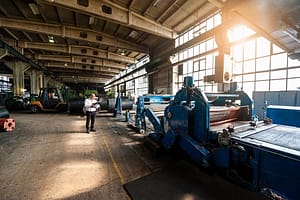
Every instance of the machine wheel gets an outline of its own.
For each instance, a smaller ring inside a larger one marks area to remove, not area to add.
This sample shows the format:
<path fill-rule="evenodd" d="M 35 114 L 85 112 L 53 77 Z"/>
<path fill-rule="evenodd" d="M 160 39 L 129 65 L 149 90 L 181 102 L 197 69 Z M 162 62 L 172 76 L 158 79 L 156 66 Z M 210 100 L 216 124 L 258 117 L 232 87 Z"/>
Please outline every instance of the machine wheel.
<path fill-rule="evenodd" d="M 34 105 L 33 106 L 32 105 L 30 109 L 32 113 L 36 113 L 40 112 L 40 108 L 38 106 Z"/>

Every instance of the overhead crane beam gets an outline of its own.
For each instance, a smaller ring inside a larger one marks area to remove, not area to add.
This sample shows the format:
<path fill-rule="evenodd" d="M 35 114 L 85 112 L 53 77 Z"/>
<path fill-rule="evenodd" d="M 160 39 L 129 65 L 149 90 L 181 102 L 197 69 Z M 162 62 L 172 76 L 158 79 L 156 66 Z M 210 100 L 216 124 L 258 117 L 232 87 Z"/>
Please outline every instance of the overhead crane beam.
<path fill-rule="evenodd" d="M 75 11 L 84 13 L 96 17 L 105 19 L 109 21 L 115 22 L 138 30 L 144 31 L 161 37 L 169 39 L 173 39 L 177 37 L 177 33 L 173 31 L 173 30 L 154 21 L 126 8 L 120 6 L 110 1 L 106 0 L 99 1 L 97 0 L 90 0 L 87 6 L 78 5 L 77 0 L 38 0 L 38 4 L 44 3 L 61 7 Z"/>
<path fill-rule="evenodd" d="M 32 21 L 3 18 L 0 18 L 0 27 L 14 29 L 24 31 L 49 35 L 54 36 L 58 36 L 64 38 L 69 38 L 83 41 L 90 42 L 101 45 L 111 46 L 123 49 L 125 49 L 142 53 L 148 53 L 149 49 L 143 46 L 134 43 L 119 39 L 110 35 L 97 31 L 89 29 L 79 28 L 70 26 L 66 26 L 53 24 L 36 22 Z"/>

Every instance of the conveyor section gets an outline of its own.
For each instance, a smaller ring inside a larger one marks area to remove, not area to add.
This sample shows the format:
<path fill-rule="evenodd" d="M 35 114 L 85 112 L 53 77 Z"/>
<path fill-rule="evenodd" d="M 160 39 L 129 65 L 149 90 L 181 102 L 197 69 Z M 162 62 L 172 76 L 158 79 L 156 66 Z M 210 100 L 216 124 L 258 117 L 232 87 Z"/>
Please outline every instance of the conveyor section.
<path fill-rule="evenodd" d="M 246 134 L 245 133 L 240 135 L 240 136 L 245 136 L 243 137 L 239 137 L 242 139 L 246 139 L 244 138 L 251 139 L 255 139 L 255 140 L 275 145 L 295 150 L 300 152 L 300 137 L 299 128 L 295 127 L 279 125 L 274 125 L 267 129 L 265 129 L 253 131 L 245 135 Z M 237 135 L 236 134 L 237 138 L 239 135 Z"/>

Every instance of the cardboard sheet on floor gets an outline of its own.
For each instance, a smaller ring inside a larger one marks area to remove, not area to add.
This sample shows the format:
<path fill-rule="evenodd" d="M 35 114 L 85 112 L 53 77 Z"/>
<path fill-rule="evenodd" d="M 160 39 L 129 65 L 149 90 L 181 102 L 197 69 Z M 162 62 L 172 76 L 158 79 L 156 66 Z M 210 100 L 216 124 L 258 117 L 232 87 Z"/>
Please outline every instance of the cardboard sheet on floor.
<path fill-rule="evenodd" d="M 215 175 L 211 175 L 204 172 L 200 169 L 193 165 L 184 161 L 180 161 L 179 163 L 172 167 L 161 170 L 152 174 L 124 184 L 124 187 L 133 200 L 205 200 L 214 200 L 223 199 L 238 200 L 242 199 L 245 200 L 265 200 L 270 199 L 261 194 L 245 189 L 233 184 L 222 178 Z"/>

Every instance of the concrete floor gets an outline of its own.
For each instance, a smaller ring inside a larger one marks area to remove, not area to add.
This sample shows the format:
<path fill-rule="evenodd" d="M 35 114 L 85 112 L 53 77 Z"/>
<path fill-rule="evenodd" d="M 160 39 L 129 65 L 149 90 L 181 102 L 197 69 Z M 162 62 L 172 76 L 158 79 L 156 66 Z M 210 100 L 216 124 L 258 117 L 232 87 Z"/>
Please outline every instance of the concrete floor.
<path fill-rule="evenodd" d="M 11 117 L 15 119 L 16 123 L 16 129 L 12 132 L 8 132 L 0 133 L 0 199 L 11 200 L 32 199 L 36 200 L 43 199 L 70 199 L 74 200 L 103 199 L 117 200 L 126 199 L 130 199 L 123 187 L 124 183 L 146 175 L 158 170 L 169 163 L 168 158 L 156 157 L 142 144 L 142 135 L 137 134 L 127 127 L 125 122 L 121 122 L 120 119 L 114 118 L 110 114 L 102 112 L 97 115 L 95 128 L 97 132 L 89 134 L 85 133 L 85 118 L 80 116 L 57 113 L 28 114 L 24 113 L 12 113 Z"/>

